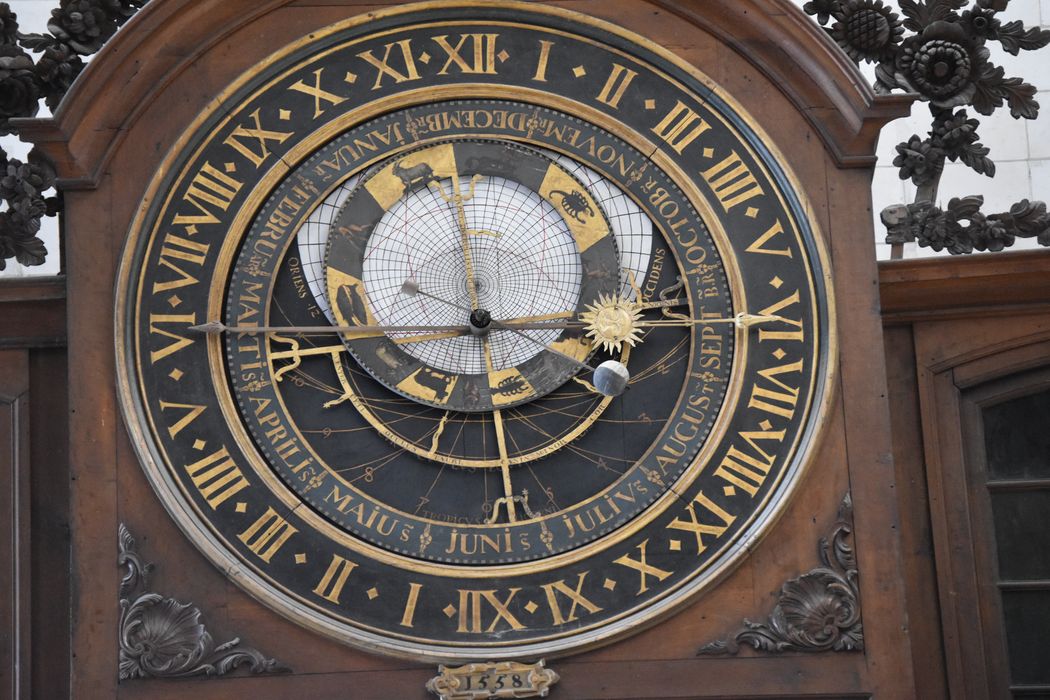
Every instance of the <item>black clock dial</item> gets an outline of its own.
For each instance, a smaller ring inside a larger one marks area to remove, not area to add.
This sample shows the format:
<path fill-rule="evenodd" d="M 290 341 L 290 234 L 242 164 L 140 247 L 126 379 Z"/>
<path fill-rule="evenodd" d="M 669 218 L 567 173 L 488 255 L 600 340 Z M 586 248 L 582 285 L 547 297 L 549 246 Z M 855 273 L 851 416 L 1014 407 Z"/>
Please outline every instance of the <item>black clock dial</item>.
<path fill-rule="evenodd" d="M 694 69 L 641 38 L 561 10 L 511 2 L 486 6 L 483 19 L 473 5 L 408 6 L 320 31 L 257 67 L 215 101 L 158 171 L 126 248 L 117 299 L 120 392 L 129 428 L 149 480 L 178 523 L 212 561 L 259 600 L 301 624 L 349 643 L 402 656 L 442 660 L 551 655 L 606 642 L 674 609 L 716 582 L 766 531 L 797 487 L 822 423 L 835 357 L 826 257 L 803 194 L 758 127 Z"/>
<path fill-rule="evenodd" d="M 432 330 L 369 332 L 372 337 L 293 337 L 279 333 L 228 339 L 228 364 L 242 416 L 270 464 L 310 504 L 337 525 L 394 552 L 433 561 L 484 564 L 533 560 L 584 545 L 628 522 L 666 491 L 679 473 L 640 463 L 682 408 L 682 389 L 702 394 L 709 409 L 692 417 L 696 426 L 681 448 L 694 455 L 708 433 L 728 385 L 734 330 L 681 322 L 700 302 L 682 282 L 681 250 L 663 236 L 648 203 L 633 204 L 644 217 L 609 224 L 600 201 L 627 197 L 624 183 L 601 175 L 588 164 L 561 157 L 564 165 L 510 140 L 448 140 L 382 157 L 347 197 L 331 223 L 326 258 L 327 298 L 335 323 L 351 327 L 378 323 L 387 327 L 469 324 L 473 296 L 496 315 L 488 332 Z M 288 176 L 261 210 L 242 247 L 227 296 L 227 318 L 244 313 L 290 328 L 312 323 L 316 299 L 304 293 L 296 224 L 282 241 L 286 255 L 256 269 L 250 264 L 258 241 L 273 239 L 269 222 L 294 191 L 311 191 L 318 202 L 330 197 L 311 174 L 318 163 L 377 126 L 370 122 L 330 143 Z M 629 390 L 613 399 L 597 392 L 590 372 L 568 362 L 553 349 L 596 365 L 611 358 L 624 363 L 633 374 Z M 433 109 L 501 109 L 579 124 L 560 112 L 510 102 L 460 101 L 384 116 L 378 124 L 415 119 Z M 586 329 L 607 327 L 589 307 L 617 313 L 611 299 L 633 309 L 626 320 L 639 328 L 615 349 L 593 341 Z M 704 310 L 710 317 L 731 318 L 733 311 L 727 281 L 719 266 L 711 263 Z M 245 341 L 270 358 L 265 369 L 238 376 Z M 496 398 L 504 378 L 520 378 L 532 390 L 528 398 Z M 523 318 L 530 322 L 573 323 L 569 328 L 514 331 L 498 325 Z M 522 291 L 549 284 L 558 273 L 566 277 L 564 287 L 534 303 Z M 473 197 L 458 206 L 450 200 L 450 172 Z M 585 211 L 551 206 L 564 200 L 555 191 L 578 192 Z M 700 341 L 719 344 L 717 366 L 693 350 Z M 472 382 L 487 400 L 465 401 L 463 387 Z M 396 173 L 412 167 L 434 179 L 424 183 Z M 445 375 L 450 380 L 420 387 L 418 377 Z M 490 285 L 467 285 L 467 269 Z M 626 150 L 630 148 L 592 126 L 588 129 Z M 704 231 L 707 255 L 717 260 L 715 245 Z M 670 192 L 676 188 L 668 177 L 653 171 Z M 586 175 L 590 186 L 568 173 L 570 169 Z M 436 388 L 454 387 L 435 401 Z M 597 221 L 588 230 L 587 206 Z M 309 220 L 311 206 L 303 206 L 300 217 Z M 630 253 L 622 262 L 617 241 Z M 460 246 L 469 243 L 470 266 Z M 489 234 L 466 234 L 485 225 Z M 279 428 L 279 446 L 268 436 Z M 273 410 L 255 411 L 261 401 Z M 514 275 L 536 278 L 515 283 Z"/>

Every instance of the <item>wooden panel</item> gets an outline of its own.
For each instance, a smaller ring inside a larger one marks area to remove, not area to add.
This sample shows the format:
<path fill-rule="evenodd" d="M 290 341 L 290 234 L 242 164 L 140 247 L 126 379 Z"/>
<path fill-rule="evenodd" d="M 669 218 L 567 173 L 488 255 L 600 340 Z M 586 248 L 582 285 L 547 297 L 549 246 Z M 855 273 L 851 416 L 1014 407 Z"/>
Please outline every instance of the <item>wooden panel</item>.
<path fill-rule="evenodd" d="M 791 656 L 759 662 L 753 659 L 646 661 L 586 664 L 578 673 L 562 678 L 549 697 L 556 699 L 583 698 L 590 700 L 631 700 L 642 697 L 658 700 L 735 696 L 742 697 L 736 679 L 747 676 L 750 681 L 745 697 L 790 700 L 797 698 L 823 698 L 839 700 L 872 697 L 866 692 L 844 692 L 838 689 L 857 683 L 857 669 L 830 669 L 821 659 Z M 423 686 L 435 668 L 393 672 L 358 672 L 349 677 L 345 674 L 327 674 L 246 678 L 219 682 L 223 689 L 211 689 L 208 683 L 150 682 L 121 688 L 122 697 L 155 700 L 179 700 L 188 696 L 187 686 L 191 686 L 193 698 L 271 697 L 284 699 L 292 697 L 352 697 L 356 700 L 434 700 Z"/>
<path fill-rule="evenodd" d="M 949 371 L 934 375 L 927 373 L 920 385 L 923 408 L 923 434 L 928 437 L 925 446 L 928 484 L 938 577 L 944 641 L 950 693 L 954 697 L 985 697 L 989 691 L 984 636 L 978 615 L 977 583 L 965 481 L 955 472 L 963 460 L 959 396 Z"/>
<path fill-rule="evenodd" d="M 73 618 L 71 680 L 73 697 L 110 697 L 115 693 L 118 664 L 116 638 L 119 611 L 116 602 L 120 576 L 117 567 L 117 487 L 115 475 L 116 455 L 112 444 L 119 428 L 114 379 L 112 300 L 115 249 L 119 246 L 109 232 L 127 228 L 113 221 L 108 201 L 82 217 L 79 203 L 85 193 L 66 193 L 67 216 L 79 222 L 72 231 L 66 247 L 69 261 L 69 376 L 74 379 L 69 386 L 70 418 L 70 477 L 78 487 L 72 490 L 70 502 L 70 525 L 72 544 L 70 575 L 73 580 L 71 614 Z M 113 643 L 99 643 L 103 639 L 113 639 Z M 90 264 L 75 261 L 91 259 Z"/>
<path fill-rule="evenodd" d="M 66 144 L 58 126 L 40 127 L 66 176 L 87 189 L 66 194 L 73 230 L 69 242 L 71 469 L 66 477 L 56 468 L 47 477 L 74 479 L 68 518 L 74 550 L 68 565 L 74 583 L 64 590 L 56 582 L 46 596 L 72 595 L 72 694 L 76 697 L 281 699 L 300 695 L 425 698 L 422 685 L 435 668 L 365 654 L 312 634 L 260 605 L 209 564 L 169 518 L 147 484 L 121 422 L 114 391 L 112 286 L 122 239 L 160 154 L 166 153 L 183 128 L 222 87 L 276 48 L 319 27 L 367 9 L 359 3 L 336 1 L 277 2 L 172 0 L 151 4 L 90 67 L 58 117 L 73 136 Z M 785 50 L 773 35 L 740 34 L 735 45 L 725 45 L 682 17 L 708 10 L 709 4 L 565 1 L 557 4 L 617 20 L 621 25 L 650 36 L 713 73 L 780 143 L 797 175 L 811 185 L 812 206 L 831 240 L 838 279 L 835 291 L 847 340 L 839 393 L 829 410 L 827 435 L 802 486 L 775 529 L 717 589 L 676 616 L 624 642 L 584 655 L 551 663 L 565 677 L 554 696 L 607 698 L 748 696 L 781 697 L 906 697 L 911 690 L 911 660 L 899 571 L 894 470 L 889 453 L 889 425 L 872 252 L 862 235 L 871 221 L 865 208 L 870 176 L 861 169 L 840 177 L 835 161 L 872 136 L 862 99 L 846 111 L 855 132 L 840 153 L 828 153 L 808 118 L 815 113 L 831 119 L 835 95 L 819 100 L 812 95 L 857 87 L 841 82 L 853 72 L 837 67 L 836 86 L 812 85 L 804 113 L 767 77 L 773 68 L 800 77 L 801 67 L 757 66 L 740 56 L 751 42 L 765 40 L 763 58 Z M 145 557 L 159 566 L 149 589 L 199 606 L 216 642 L 237 637 L 293 667 L 295 675 L 201 681 L 137 681 L 118 684 L 116 531 L 118 522 L 128 522 Z M 818 565 L 816 545 L 832 520 L 845 489 L 853 488 L 865 629 L 870 648 L 866 653 L 760 656 L 745 651 L 738 659 L 695 659 L 698 646 L 733 631 L 743 618 L 762 619 L 773 609 L 781 584 Z M 775 28 L 783 2 L 720 3 L 744 23 L 749 6 L 761 8 L 763 25 Z M 47 525 L 57 537 L 65 521 L 55 512 Z M 816 34 L 799 24 L 794 37 Z"/>
<path fill-rule="evenodd" d="M 882 262 L 879 267 L 881 305 L 884 321 L 892 324 L 936 320 L 961 319 L 1023 314 L 1050 309 L 1050 286 L 1047 281 L 1050 270 L 1050 250 L 1035 250 L 984 255 L 958 256 Z"/>
<path fill-rule="evenodd" d="M 30 460 L 32 465 L 30 495 L 32 538 L 31 546 L 32 596 L 30 611 L 32 618 L 32 681 L 34 698 L 61 698 L 69 696 L 70 636 L 70 567 L 69 494 L 71 485 L 68 458 L 68 417 L 66 352 L 64 347 L 32 350 L 29 357 L 30 397 Z"/>
<path fill-rule="evenodd" d="M 5 521 L 0 546 L 0 686 L 0 698 L 59 698 L 68 696 L 69 642 L 69 558 L 66 369 L 65 349 L 55 346 L 65 341 L 64 279 L 40 278 L 0 285 L 0 348 L 0 370 L 0 513 Z"/>
<path fill-rule="evenodd" d="M 1047 320 L 1041 315 L 993 318 L 979 312 L 979 319 L 918 323 L 911 330 L 915 337 L 914 358 L 905 343 L 898 344 L 889 355 L 894 415 L 894 440 L 899 472 L 920 491 L 901 494 L 905 544 L 911 543 L 906 577 L 914 636 L 917 642 L 916 656 L 924 651 L 933 658 L 935 672 L 942 646 L 948 687 L 951 697 L 1006 697 L 1004 650 L 998 596 L 992 597 L 987 572 L 994 558 L 994 542 L 983 485 L 974 476 L 974 455 L 979 452 L 981 433 L 975 415 L 975 398 L 967 398 L 968 387 L 982 387 L 1002 377 L 1030 370 L 1035 364 L 1047 364 L 1044 337 Z M 928 591 L 936 585 L 940 615 L 923 614 L 921 606 L 935 609 Z M 902 327 L 886 336 L 888 341 L 908 338 Z M 915 412 L 909 396 L 918 396 L 919 417 Z M 928 499 L 917 497 L 922 488 L 920 479 L 924 479 Z M 932 540 L 934 561 L 929 562 L 927 546 Z"/>
<path fill-rule="evenodd" d="M 865 645 L 875 694 L 892 697 L 912 687 L 910 645 L 905 617 L 905 593 L 899 583 L 903 562 L 898 534 L 898 504 L 892 452 L 889 439 L 890 423 L 881 322 L 872 292 L 877 289 L 877 270 L 873 259 L 855 250 L 853 232 L 866 229 L 869 211 L 857 202 L 870 201 L 869 177 L 862 171 L 835 171 L 829 166 L 827 174 L 829 209 L 828 229 L 831 233 L 835 291 L 840 327 L 841 394 L 845 418 L 849 479 L 855 506 L 854 519 L 865 632 Z"/>
<path fill-rule="evenodd" d="M 891 430 L 893 437 L 893 455 L 900 514 L 901 547 L 904 560 L 904 585 L 907 595 L 908 622 L 912 643 L 911 651 L 916 697 L 925 698 L 947 698 L 947 682 L 941 637 L 941 627 L 925 468 L 923 457 L 923 437 L 918 427 L 920 423 L 920 401 L 915 381 L 916 373 L 913 336 L 910 327 L 896 326 L 885 331 L 885 348 L 887 359 L 887 376 L 891 413 Z"/>
<path fill-rule="evenodd" d="M 994 556 L 994 539 L 988 527 L 987 496 L 973 478 L 975 446 L 981 431 L 974 427 L 974 391 L 1006 377 L 1047 365 L 1050 342 L 1050 287 L 1045 283 L 1050 270 L 1050 250 L 880 263 L 880 288 L 886 336 L 894 444 L 905 549 L 909 617 L 912 628 L 918 697 L 1006 697 L 1001 614 L 989 600 L 986 570 Z"/>
<path fill-rule="evenodd" d="M 46 277 L 42 278 L 16 278 L 0 280 L 0 347 L 47 347 L 64 345 L 66 336 L 65 297 L 65 279 L 61 277 Z"/>
<path fill-rule="evenodd" d="M 990 381 L 960 394 L 961 426 L 964 457 L 955 476 L 966 481 L 969 503 L 970 528 L 974 534 L 972 545 L 974 554 L 977 606 L 971 613 L 980 619 L 991 697 L 1008 698 L 1011 678 L 1004 617 L 1006 602 L 998 585 L 1001 578 L 998 563 L 996 522 L 993 515 L 990 497 L 986 484 L 989 479 L 985 447 L 985 424 L 981 415 L 982 407 L 1050 388 L 1050 368 L 1034 371 L 1010 373 L 1002 379 Z M 1046 552 L 1031 552 L 1027 556 L 1035 560 L 1046 557 Z M 1021 481 L 1014 488 L 1031 489 L 1031 485 Z M 1012 363 L 1007 355 L 1001 364 L 1008 368 Z M 1032 458 L 1045 460 L 1046 454 L 1031 454 Z M 1037 545 L 1033 540 L 1020 547 Z M 1045 425 L 1045 421 L 1037 418 L 1038 422 Z"/>
<path fill-rule="evenodd" d="M 0 541 L 0 691 L 0 695 L 17 700 L 29 698 L 30 678 L 30 533 L 30 465 L 28 396 L 29 388 L 28 352 L 21 350 L 1 350 L 0 355 L 0 515 L 3 519 Z"/>

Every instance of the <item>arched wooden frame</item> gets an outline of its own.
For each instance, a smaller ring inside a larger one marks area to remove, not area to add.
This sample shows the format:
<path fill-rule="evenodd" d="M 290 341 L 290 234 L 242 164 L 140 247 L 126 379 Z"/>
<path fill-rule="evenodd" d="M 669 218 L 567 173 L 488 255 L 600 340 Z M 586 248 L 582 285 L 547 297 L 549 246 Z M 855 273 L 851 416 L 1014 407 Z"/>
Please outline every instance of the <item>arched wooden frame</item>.
<path fill-rule="evenodd" d="M 59 185 L 67 190 L 94 187 L 129 128 L 147 111 L 149 105 L 188 67 L 257 19 L 295 2 L 291 0 L 228 0 L 212 2 L 197 0 L 165 0 L 151 3 L 137 14 L 97 55 L 67 95 L 52 119 L 15 120 L 24 138 L 39 145 L 58 167 Z M 877 96 L 855 66 L 822 29 L 789 0 L 735 0 L 731 2 L 693 2 L 689 0 L 652 0 L 651 5 L 674 15 L 718 38 L 748 61 L 778 87 L 815 130 L 839 167 L 870 167 L 875 163 L 874 148 L 883 125 L 908 114 L 914 97 L 907 95 Z M 628 25 L 652 11 L 648 3 L 613 4 L 602 18 Z M 172 36 L 181 36 L 180 44 L 194 47 L 189 54 L 168 54 L 154 50 Z M 112 139 L 98 139 L 91 127 L 102 123 L 112 130 Z M 354 4 L 354 14 L 371 8 Z M 115 84 L 122 88 L 114 93 L 109 87 Z"/>

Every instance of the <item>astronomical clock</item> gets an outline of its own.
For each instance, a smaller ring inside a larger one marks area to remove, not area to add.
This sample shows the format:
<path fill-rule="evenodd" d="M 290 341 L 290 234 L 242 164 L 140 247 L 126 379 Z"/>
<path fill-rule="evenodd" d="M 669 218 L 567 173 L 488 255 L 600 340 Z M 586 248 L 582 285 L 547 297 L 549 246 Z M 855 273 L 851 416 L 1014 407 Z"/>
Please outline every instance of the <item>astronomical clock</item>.
<path fill-rule="evenodd" d="M 716 586 L 770 529 L 799 485 L 824 423 L 837 360 L 828 259 L 806 196 L 778 149 L 729 94 L 662 47 L 603 21 L 533 3 L 404 5 L 316 30 L 250 70 L 212 100 L 157 168 L 129 232 L 117 282 L 116 345 L 120 400 L 138 457 L 153 489 L 183 531 L 216 567 L 262 604 L 313 632 L 371 651 L 428 662 L 533 661 L 600 646 L 650 626 Z"/>

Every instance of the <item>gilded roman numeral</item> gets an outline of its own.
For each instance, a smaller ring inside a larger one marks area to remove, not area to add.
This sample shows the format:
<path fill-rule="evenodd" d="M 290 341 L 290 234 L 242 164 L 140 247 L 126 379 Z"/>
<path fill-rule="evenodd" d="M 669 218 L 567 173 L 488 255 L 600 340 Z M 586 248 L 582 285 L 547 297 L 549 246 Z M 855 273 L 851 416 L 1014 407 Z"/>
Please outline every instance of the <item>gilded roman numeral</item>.
<path fill-rule="evenodd" d="M 411 581 L 409 592 L 404 609 L 400 625 L 409 628 L 413 627 L 414 616 L 418 602 L 420 591 L 422 588 L 422 584 Z"/>
<path fill-rule="evenodd" d="M 780 375 L 789 374 L 801 374 L 803 370 L 803 360 L 757 371 L 762 379 L 756 379 L 752 387 L 748 407 L 753 408 L 788 419 L 792 419 L 799 396 L 799 388 L 789 385 L 780 379 Z"/>
<path fill-rule="evenodd" d="M 290 537 L 298 531 L 275 511 L 272 507 L 268 507 L 265 513 L 254 523 L 238 537 L 249 549 L 261 559 L 268 563 Z"/>
<path fill-rule="evenodd" d="M 314 105 L 315 109 L 314 116 L 315 119 L 321 115 L 330 106 L 336 106 L 346 101 L 347 98 L 330 92 L 321 88 L 321 84 L 324 68 L 318 68 L 314 73 L 314 82 L 311 86 L 301 79 L 289 87 L 289 89 L 312 96 L 314 99 Z M 328 106 L 322 106 L 323 103 Z"/>
<path fill-rule="evenodd" d="M 648 538 L 636 546 L 638 558 L 632 558 L 628 553 L 613 561 L 620 565 L 638 571 L 640 578 L 640 583 L 637 595 L 645 593 L 648 589 L 647 579 L 651 577 L 658 581 L 663 581 L 673 573 L 657 567 L 648 563 L 646 552 Z"/>
<path fill-rule="evenodd" d="M 458 633 L 486 633 L 495 631 L 501 622 L 505 622 L 512 630 L 520 630 L 525 628 L 509 610 L 509 605 L 521 588 L 511 588 L 503 600 L 498 599 L 497 590 L 467 590 L 459 589 Z M 494 614 L 490 622 L 486 625 L 484 620 L 486 603 L 487 607 L 491 608 Z"/>
<path fill-rule="evenodd" d="M 230 146 L 253 163 L 257 167 L 261 166 L 271 154 L 267 145 L 267 141 L 274 141 L 279 144 L 283 142 L 293 135 L 293 132 L 281 132 L 265 129 L 261 125 L 259 108 L 250 114 L 250 118 L 255 127 L 248 125 L 238 125 L 225 140 L 224 143 Z"/>
<path fill-rule="evenodd" d="M 783 314 L 785 310 L 800 303 L 800 292 L 797 290 L 790 295 L 781 300 L 758 312 L 761 315 L 774 315 L 780 318 L 780 323 L 785 323 L 796 329 L 788 331 L 771 329 L 763 326 L 759 331 L 759 342 L 770 340 L 803 342 L 804 338 L 804 328 L 801 320 L 788 317 Z"/>
<path fill-rule="evenodd" d="M 776 454 L 767 453 L 758 444 L 759 440 L 782 442 L 785 435 L 785 430 L 775 431 L 763 430 L 761 431 L 742 431 L 736 436 L 746 442 L 750 451 L 746 452 L 735 445 L 731 446 L 727 454 L 722 460 L 714 473 L 732 486 L 741 488 L 753 497 L 764 483 Z"/>
<path fill-rule="evenodd" d="M 570 587 L 562 580 L 543 585 L 543 587 L 552 616 L 554 625 L 560 625 L 577 619 L 576 611 L 581 605 L 587 612 L 592 614 L 603 610 L 584 596 L 582 590 L 585 578 L 589 572 L 579 574 L 575 588 Z M 563 612 L 557 596 L 559 592 L 571 602 L 567 613 Z"/>
<path fill-rule="evenodd" d="M 185 467 L 186 471 L 194 485 L 208 504 L 214 510 L 237 493 L 248 487 L 249 483 L 224 446 L 207 456 Z"/>
<path fill-rule="evenodd" d="M 546 74 L 550 56 L 550 51 L 555 42 L 547 40 L 539 40 L 540 48 L 540 52 L 537 61 L 537 67 L 534 75 L 532 79 L 539 82 L 546 82 Z"/>
<path fill-rule="evenodd" d="M 240 181 L 223 172 L 206 162 L 195 176 L 182 199 L 196 209 L 198 214 L 177 214 L 172 221 L 176 225 L 197 225 L 217 223 L 219 220 L 215 212 L 225 212 L 243 185 Z"/>
<path fill-rule="evenodd" d="M 597 97 L 598 101 L 602 102 L 615 109 L 617 109 L 626 89 L 637 75 L 636 72 L 614 62 L 612 70 L 601 91 Z"/>
<path fill-rule="evenodd" d="M 782 248 L 768 248 L 764 246 L 768 243 L 784 232 L 783 227 L 779 218 L 770 228 L 746 248 L 747 252 L 782 256 L 792 258 L 793 254 L 790 248 L 786 247 Z"/>
<path fill-rule="evenodd" d="M 706 550 L 706 545 L 703 539 L 705 535 L 717 539 L 725 532 L 735 519 L 733 515 L 724 510 L 700 491 L 695 498 L 685 507 L 686 519 L 678 517 L 668 524 L 668 528 L 691 533 L 695 536 L 698 556 Z M 718 524 L 710 524 L 711 518 L 701 516 L 713 516 L 718 520 Z M 703 518 L 709 522 L 702 522 Z"/>
<path fill-rule="evenodd" d="M 323 577 L 313 591 L 317 595 L 339 605 L 342 591 L 351 572 L 356 568 L 357 564 L 337 555 L 333 555 L 330 564 Z"/>
<path fill-rule="evenodd" d="M 447 54 L 447 59 L 442 69 L 438 71 L 438 75 L 446 75 L 450 67 L 454 65 L 464 74 L 496 74 L 496 45 L 499 34 L 490 34 L 470 33 L 461 35 L 455 46 L 450 45 L 447 34 L 432 37 L 433 41 Z M 468 59 L 464 58 L 461 53 L 465 43 L 470 40 Z"/>
<path fill-rule="evenodd" d="M 711 187 L 726 212 L 753 198 L 765 193 L 749 169 L 742 161 L 736 151 L 732 151 L 729 156 L 707 170 L 701 171 L 701 175 Z"/>
<path fill-rule="evenodd" d="M 154 282 L 153 289 L 154 294 L 195 284 L 200 281 L 192 274 L 183 269 L 187 264 L 199 267 L 205 263 L 211 245 L 169 233 L 164 237 L 158 260 L 159 264 L 175 273 L 176 278 L 165 281 Z"/>
<path fill-rule="evenodd" d="M 161 326 L 169 326 L 177 324 L 186 328 L 197 323 L 196 318 L 196 313 L 190 314 L 150 314 L 149 321 L 149 332 L 151 337 L 156 336 L 169 339 L 171 342 L 158 349 L 151 350 L 150 355 L 151 365 L 193 344 L 196 339 L 192 337 L 187 337 Z"/>
<path fill-rule="evenodd" d="M 205 411 L 207 407 L 203 405 L 172 403 L 160 400 L 159 405 L 162 412 L 174 409 L 183 411 L 183 415 L 174 423 L 168 427 L 170 437 L 175 438 L 181 431 L 195 420 L 199 415 Z"/>
<path fill-rule="evenodd" d="M 395 83 L 400 83 L 419 79 L 420 76 L 416 67 L 411 48 L 411 39 L 405 39 L 385 45 L 383 59 L 377 59 L 371 50 L 356 54 L 378 70 L 372 90 L 378 89 L 382 86 L 384 77 L 388 76 L 393 79 Z M 403 64 L 403 72 L 390 66 L 391 53 L 395 47 L 399 49 Z"/>
<path fill-rule="evenodd" d="M 676 105 L 652 130 L 672 148 L 681 155 L 683 149 L 710 128 L 709 124 L 696 112 L 677 99 Z"/>

